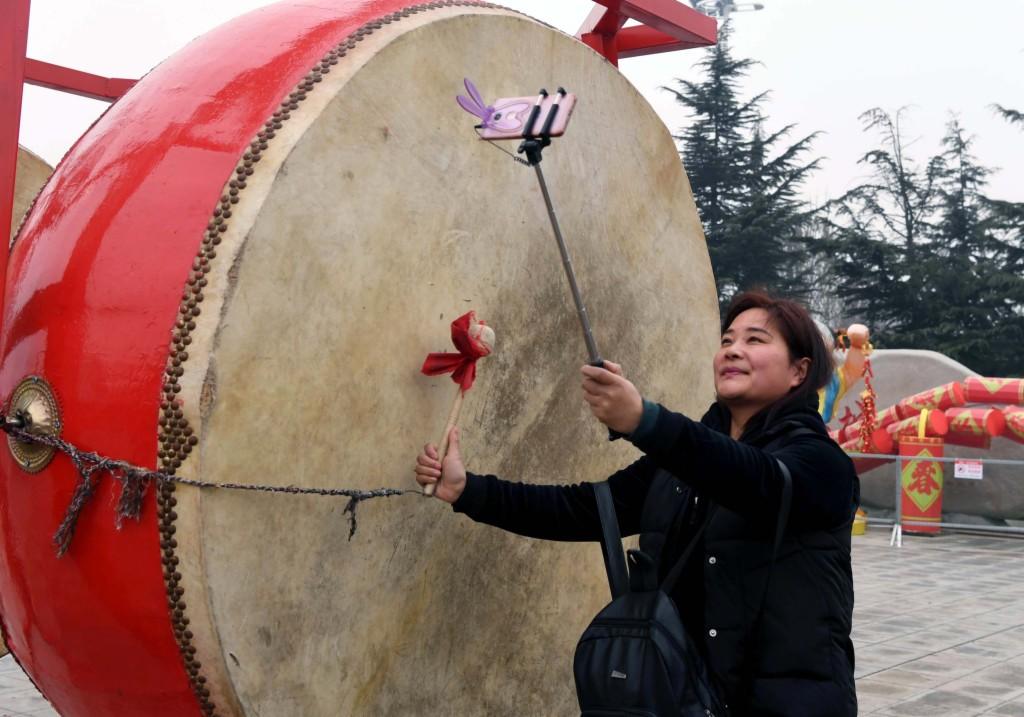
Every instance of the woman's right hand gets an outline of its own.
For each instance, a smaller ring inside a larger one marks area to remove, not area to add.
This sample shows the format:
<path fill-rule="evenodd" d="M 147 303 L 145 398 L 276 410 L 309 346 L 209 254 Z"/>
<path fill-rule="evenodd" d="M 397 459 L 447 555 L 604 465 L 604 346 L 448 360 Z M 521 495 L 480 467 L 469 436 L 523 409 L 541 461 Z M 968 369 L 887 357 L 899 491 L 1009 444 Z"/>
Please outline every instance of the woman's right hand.
<path fill-rule="evenodd" d="M 449 434 L 449 448 L 442 464 L 438 460 L 437 447 L 433 444 L 426 444 L 417 458 L 415 472 L 417 483 L 424 487 L 430 484 L 436 484 L 434 496 L 452 505 L 461 495 L 466 483 L 466 474 L 459 448 L 459 427 L 453 427 Z"/>

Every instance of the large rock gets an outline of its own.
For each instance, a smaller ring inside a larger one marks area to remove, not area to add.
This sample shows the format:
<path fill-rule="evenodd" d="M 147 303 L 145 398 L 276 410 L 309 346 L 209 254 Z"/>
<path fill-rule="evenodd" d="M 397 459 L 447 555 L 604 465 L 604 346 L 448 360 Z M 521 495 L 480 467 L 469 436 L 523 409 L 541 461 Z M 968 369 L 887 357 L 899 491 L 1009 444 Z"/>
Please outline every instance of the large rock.
<path fill-rule="evenodd" d="M 880 411 L 906 397 L 922 391 L 970 376 L 978 376 L 976 372 L 940 353 L 920 350 L 895 349 L 875 351 L 871 356 L 874 378 L 872 382 L 877 394 L 877 406 Z M 985 465 L 983 481 L 953 479 L 952 465 L 944 464 L 945 475 L 943 501 L 944 512 L 955 512 L 1004 519 L 1024 519 L 1024 465 Z M 861 474 L 862 501 L 865 506 L 893 509 L 899 463 L 894 462 Z M 947 457 L 987 458 L 1024 460 L 1024 446 L 1003 438 L 994 438 L 989 450 L 947 445 L 945 453 Z M 843 415 L 847 406 L 856 414 L 856 402 L 864 385 L 859 383 L 839 404 L 835 415 Z"/>

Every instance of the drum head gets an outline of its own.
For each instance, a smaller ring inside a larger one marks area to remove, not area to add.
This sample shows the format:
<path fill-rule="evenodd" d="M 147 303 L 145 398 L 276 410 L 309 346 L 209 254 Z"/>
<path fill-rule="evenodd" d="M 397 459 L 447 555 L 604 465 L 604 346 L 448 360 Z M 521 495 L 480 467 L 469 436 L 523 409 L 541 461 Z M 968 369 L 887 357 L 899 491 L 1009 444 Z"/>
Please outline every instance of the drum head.
<path fill-rule="evenodd" d="M 587 354 L 535 173 L 473 134 L 474 120 L 453 101 L 467 75 L 491 99 L 563 84 L 581 98 L 567 133 L 546 150 L 543 166 L 603 354 L 619 362 L 648 396 L 694 413 L 710 398 L 710 359 L 717 335 L 714 284 L 698 218 L 670 135 L 644 100 L 612 66 L 576 40 L 519 15 L 476 8 L 444 8 L 389 25 L 353 48 L 281 127 L 247 182 L 216 250 L 180 385 L 185 416 L 200 439 L 179 472 L 205 481 L 358 487 L 411 486 L 414 457 L 424 441 L 437 441 L 456 388 L 447 377 L 427 378 L 417 371 L 427 352 L 450 350 L 449 322 L 470 308 L 495 328 L 498 347 L 478 365 L 479 376 L 462 409 L 463 453 L 470 470 L 541 483 L 599 480 L 638 456 L 627 444 L 610 444 L 580 397 L 580 368 Z M 182 489 L 178 489 L 178 535 L 186 560 L 185 585 L 205 585 L 212 629 L 200 640 L 207 665 L 219 664 L 246 714 L 568 714 L 575 706 L 570 654 L 583 627 L 608 596 L 598 547 L 535 542 L 470 522 L 440 502 L 407 497 L 373 501 L 359 507 L 359 529 L 351 540 L 343 500 Z"/>
<path fill-rule="evenodd" d="M 29 210 L 41 188 L 54 170 L 42 159 L 24 147 L 19 146 L 18 150 L 16 176 L 10 232 L 10 240 L 13 241 L 25 215 Z"/>

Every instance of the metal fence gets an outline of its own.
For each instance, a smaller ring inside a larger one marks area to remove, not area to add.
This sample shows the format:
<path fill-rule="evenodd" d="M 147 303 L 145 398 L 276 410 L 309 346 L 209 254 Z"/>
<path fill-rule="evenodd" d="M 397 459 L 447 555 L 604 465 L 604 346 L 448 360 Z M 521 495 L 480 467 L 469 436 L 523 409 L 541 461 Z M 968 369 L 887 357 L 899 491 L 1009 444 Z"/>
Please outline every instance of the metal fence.
<path fill-rule="evenodd" d="M 903 526 L 928 526 L 946 530 L 1024 536 L 1024 527 L 975 524 L 939 521 L 917 521 L 904 519 L 902 515 L 902 463 L 913 461 L 951 463 L 966 461 L 994 465 L 1012 465 L 1024 468 L 1024 460 L 984 458 L 978 457 L 937 457 L 905 456 L 870 453 L 851 453 L 850 457 L 892 462 L 896 467 L 894 508 L 895 516 L 894 521 L 873 521 L 891 527 L 890 546 L 902 547 Z"/>

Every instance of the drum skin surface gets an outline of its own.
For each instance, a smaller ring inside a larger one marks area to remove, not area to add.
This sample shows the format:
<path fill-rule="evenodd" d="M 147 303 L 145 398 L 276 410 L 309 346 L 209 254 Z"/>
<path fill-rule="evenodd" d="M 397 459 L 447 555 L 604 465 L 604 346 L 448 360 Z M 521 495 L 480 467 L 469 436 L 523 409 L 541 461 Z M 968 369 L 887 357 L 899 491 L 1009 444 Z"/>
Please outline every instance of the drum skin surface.
<path fill-rule="evenodd" d="M 436 3 L 403 12 L 405 2 L 284 2 L 245 15 L 196 40 L 148 74 L 78 141 L 40 194 L 12 249 L 5 293 L 0 391 L 6 398 L 27 375 L 46 378 L 59 398 L 65 439 L 85 449 L 204 481 L 348 488 L 413 487 L 411 463 L 423 442 L 436 440 L 456 388 L 449 379 L 418 374 L 426 352 L 450 350 L 449 322 L 470 308 L 496 329 L 497 351 L 482 361 L 462 414 L 464 455 L 471 470 L 545 483 L 597 480 L 638 457 L 625 442 L 609 443 L 578 395 L 584 345 L 534 173 L 471 134 L 474 121 L 453 100 L 468 75 L 490 100 L 563 84 L 581 98 L 568 132 L 547 150 L 543 164 L 601 347 L 649 397 L 693 415 L 712 398 L 710 362 L 718 337 L 715 287 L 696 211 L 670 135 L 638 93 L 601 57 L 573 39 L 521 15 L 489 5 Z M 151 486 L 140 519 L 114 527 L 119 484 L 104 477 L 81 515 L 69 553 L 56 559 L 51 539 L 80 479 L 66 455 L 29 475 L 4 451 L 0 459 L 0 616 L 14 656 L 62 715 L 105 715 L 573 714 L 571 651 L 588 619 L 608 598 L 598 546 L 530 541 L 472 523 L 436 501 L 406 495 L 362 503 L 352 538 L 343 499 Z"/>
<path fill-rule="evenodd" d="M 54 170 L 41 158 L 26 148 L 19 146 L 18 153 L 14 199 L 12 211 L 10 236 L 12 240 L 41 188 Z"/>

